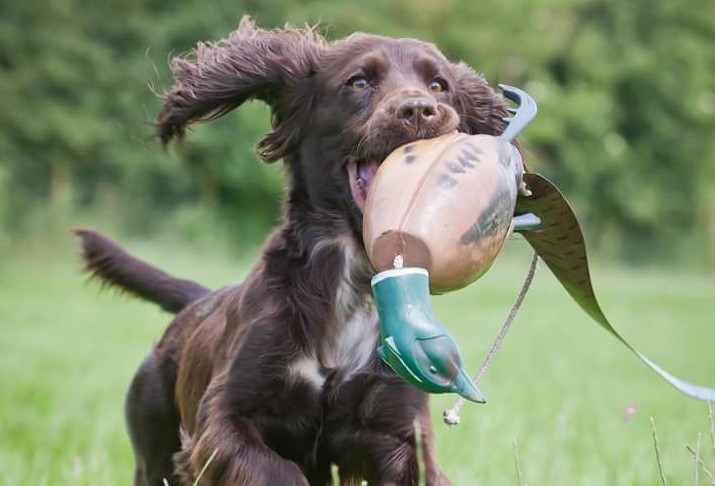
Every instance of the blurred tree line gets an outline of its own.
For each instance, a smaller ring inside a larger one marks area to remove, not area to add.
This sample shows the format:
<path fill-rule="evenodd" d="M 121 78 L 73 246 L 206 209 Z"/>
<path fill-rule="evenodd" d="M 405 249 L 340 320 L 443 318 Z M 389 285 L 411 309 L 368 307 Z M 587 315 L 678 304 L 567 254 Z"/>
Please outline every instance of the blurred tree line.
<path fill-rule="evenodd" d="M 577 206 L 590 241 L 604 251 L 632 261 L 662 259 L 715 263 L 715 3 L 708 0 L 540 0 L 536 1 L 456 0 L 211 0 L 99 0 L 7 0 L 0 5 L 0 239 L 7 244 L 44 225 L 87 210 L 115 217 L 126 231 L 141 233 L 169 228 L 190 233 L 218 224 L 240 239 L 249 228 L 264 228 L 276 221 L 283 179 L 279 165 L 262 166 L 252 152 L 252 146 L 269 128 L 266 108 L 254 103 L 215 123 L 196 127 L 186 142 L 164 154 L 153 132 L 153 120 L 161 106 L 156 94 L 171 86 L 168 58 L 187 52 L 197 41 L 224 38 L 245 12 L 254 15 L 262 27 L 319 23 L 327 38 L 336 39 L 357 30 L 432 40 L 451 58 L 465 60 L 490 80 L 525 87 L 539 102 L 540 114 L 523 138 L 531 154 L 531 167 L 554 178 Z"/>

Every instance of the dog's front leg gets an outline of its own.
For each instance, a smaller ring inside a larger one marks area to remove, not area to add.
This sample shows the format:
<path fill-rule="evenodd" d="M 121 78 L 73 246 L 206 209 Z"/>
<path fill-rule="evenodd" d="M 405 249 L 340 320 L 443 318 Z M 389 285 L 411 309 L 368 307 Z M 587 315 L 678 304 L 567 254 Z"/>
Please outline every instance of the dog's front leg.
<path fill-rule="evenodd" d="M 420 480 L 420 461 L 424 466 L 424 480 L 428 486 L 449 486 L 449 481 L 435 462 L 432 429 L 426 394 L 398 378 L 391 371 L 386 374 L 359 376 L 340 387 L 325 426 L 327 442 L 325 446 L 331 457 L 331 461 L 338 464 L 341 479 L 363 478 L 368 480 L 369 484 L 404 486 L 418 485 Z M 421 454 L 418 454 L 416 434 L 420 430 Z"/>
<path fill-rule="evenodd" d="M 294 355 L 293 341 L 285 338 L 285 326 L 276 321 L 269 321 L 254 326 L 243 335 L 240 347 L 227 363 L 225 368 L 216 374 L 205 391 L 196 410 L 196 427 L 190 431 L 192 440 L 184 440 L 181 453 L 174 459 L 185 480 L 194 480 L 206 465 L 201 483 L 213 485 L 288 486 L 309 484 L 301 467 L 307 467 L 312 453 L 311 445 L 318 431 L 321 416 L 320 399 L 314 385 L 291 372 Z"/>
<path fill-rule="evenodd" d="M 255 426 L 250 421 L 223 414 L 210 415 L 195 439 L 190 438 L 186 433 L 182 434 L 182 450 L 173 457 L 177 473 L 181 478 L 183 484 L 190 485 L 201 475 L 201 484 L 213 485 L 260 486 L 284 485 L 289 486 L 308 486 L 308 481 L 297 464 L 283 458 L 266 446 Z"/>
<path fill-rule="evenodd" d="M 190 435 L 182 430 L 182 450 L 174 456 L 175 471 L 182 478 L 182 484 L 191 485 L 201 475 L 201 484 L 234 486 L 272 486 L 276 485 L 295 486 L 305 486 L 309 484 L 303 472 L 297 463 L 283 457 L 267 444 L 265 420 L 239 409 L 232 403 L 232 399 L 236 399 L 235 393 L 226 393 L 232 387 L 226 383 L 226 374 L 221 374 L 213 379 L 205 392 L 198 408 L 196 429 Z M 260 410 L 266 405 L 257 400 L 256 407 Z"/>
<path fill-rule="evenodd" d="M 441 469 L 437 463 L 435 451 L 434 434 L 428 401 L 425 401 L 419 412 L 418 419 L 421 431 L 422 456 L 418 459 L 424 463 L 425 484 L 429 486 L 451 486 L 451 482 Z"/>

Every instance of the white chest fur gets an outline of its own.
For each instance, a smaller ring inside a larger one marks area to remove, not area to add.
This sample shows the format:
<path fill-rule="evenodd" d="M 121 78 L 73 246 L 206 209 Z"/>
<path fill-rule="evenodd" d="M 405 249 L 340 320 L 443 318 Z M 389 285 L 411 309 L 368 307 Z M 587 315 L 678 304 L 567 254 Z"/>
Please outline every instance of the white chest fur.
<path fill-rule="evenodd" d="M 352 314 L 342 319 L 338 318 L 334 324 L 334 331 L 322 344 L 320 351 L 321 362 L 326 368 L 338 369 L 347 374 L 351 374 L 365 366 L 375 351 L 378 341 L 379 329 L 377 315 L 372 301 L 360 303 L 363 304 L 356 308 Z"/>
<path fill-rule="evenodd" d="M 379 337 L 379 326 L 377 314 L 372 297 L 356 286 L 353 279 L 354 268 L 359 257 L 352 240 L 335 241 L 341 247 L 343 254 L 343 264 L 342 275 L 335 293 L 333 321 L 329 323 L 323 338 L 318 346 L 310 356 L 303 356 L 294 361 L 289 368 L 289 374 L 312 384 L 319 389 L 323 387 L 327 373 L 338 371 L 342 380 L 346 380 L 352 375 L 368 364 L 375 352 Z"/>

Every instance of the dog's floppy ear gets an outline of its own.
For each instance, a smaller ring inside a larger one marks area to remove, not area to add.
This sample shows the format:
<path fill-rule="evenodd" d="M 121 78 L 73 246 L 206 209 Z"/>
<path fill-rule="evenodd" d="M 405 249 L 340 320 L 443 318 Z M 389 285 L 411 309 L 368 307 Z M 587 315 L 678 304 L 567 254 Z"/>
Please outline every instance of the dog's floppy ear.
<path fill-rule="evenodd" d="M 309 112 L 312 95 L 309 85 L 325 43 L 322 37 L 311 29 L 286 28 L 273 30 L 258 29 L 248 16 L 244 16 L 238 28 L 227 39 L 211 44 L 199 44 L 188 58 L 176 58 L 172 62 L 175 83 L 171 90 L 163 96 L 164 106 L 158 118 L 159 134 L 164 144 L 184 135 L 186 127 L 195 122 L 213 120 L 223 116 L 251 98 L 263 100 L 271 107 L 273 131 L 261 140 L 258 146 L 259 155 L 266 161 L 274 161 L 283 157 L 295 143 L 305 122 L 303 118 Z"/>
<path fill-rule="evenodd" d="M 507 110 L 507 106 L 501 96 L 492 89 L 481 75 L 477 74 L 473 69 L 464 63 L 459 63 L 452 66 L 457 85 L 456 94 L 459 114 L 461 119 L 460 131 L 472 134 L 500 135 L 506 127 L 507 123 L 503 121 L 503 118 L 510 116 Z"/>

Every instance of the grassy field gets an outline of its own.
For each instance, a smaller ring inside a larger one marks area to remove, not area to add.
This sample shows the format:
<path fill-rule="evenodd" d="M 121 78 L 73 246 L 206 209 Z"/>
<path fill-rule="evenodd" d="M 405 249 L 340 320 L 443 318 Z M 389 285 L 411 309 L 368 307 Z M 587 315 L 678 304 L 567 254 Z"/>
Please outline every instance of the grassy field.
<path fill-rule="evenodd" d="M 517 457 L 523 482 L 530 485 L 652 485 L 661 484 L 651 434 L 651 416 L 655 420 L 662 463 L 669 484 L 694 484 L 694 462 L 684 445 L 694 446 L 701 433 L 700 450 L 704 463 L 715 472 L 715 445 L 709 429 L 707 405 L 681 395 L 636 360 L 619 343 L 593 323 L 570 299 L 546 268 L 542 267 L 506 342 L 480 386 L 490 402 L 486 406 L 466 405 L 460 426 L 449 428 L 441 423 L 441 411 L 455 400 L 441 395 L 432 400 L 441 463 L 456 485 L 519 484 Z M 19 485 L 129 484 L 133 465 L 122 417 L 123 395 L 136 366 L 162 332 L 170 317 L 153 306 L 99 291 L 97 285 L 84 281 L 69 236 L 59 249 L 45 250 L 41 244 L 0 259 L 0 484 Z M 715 386 L 715 278 L 708 276 L 644 272 L 596 263 L 593 274 L 597 293 L 610 320 L 641 350 L 675 374 L 698 383 Z M 466 290 L 434 299 L 436 315 L 455 333 L 470 369 L 476 369 L 498 330 L 525 275 L 530 257 L 525 243 L 516 239 L 486 277 Z M 173 272 L 215 287 L 241 278 L 252 258 L 236 260 L 201 248 L 188 249 L 169 244 L 128 241 L 131 250 Z M 701 471 L 699 484 L 709 484 Z"/>

